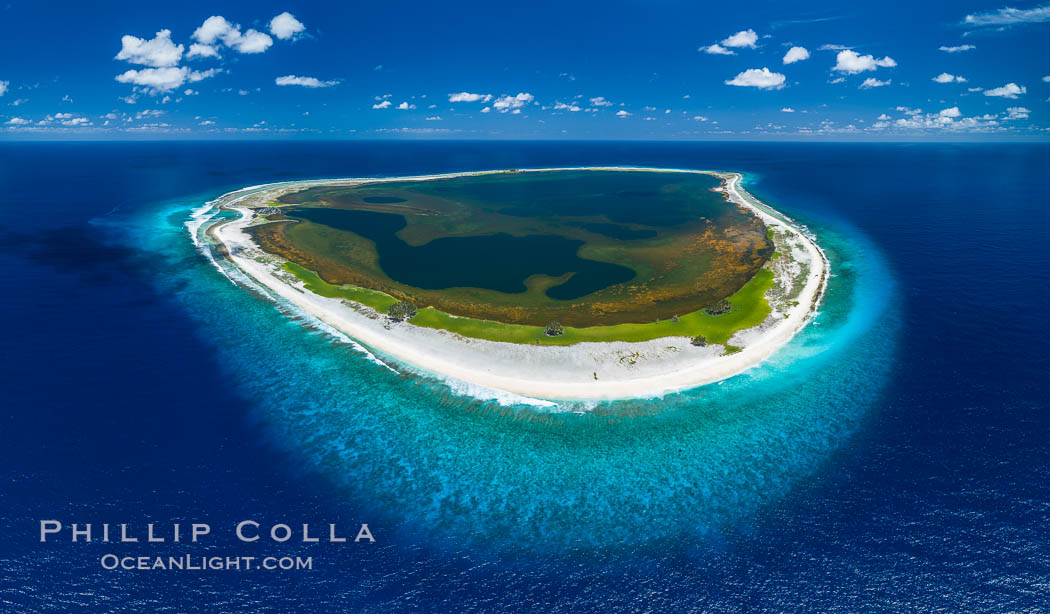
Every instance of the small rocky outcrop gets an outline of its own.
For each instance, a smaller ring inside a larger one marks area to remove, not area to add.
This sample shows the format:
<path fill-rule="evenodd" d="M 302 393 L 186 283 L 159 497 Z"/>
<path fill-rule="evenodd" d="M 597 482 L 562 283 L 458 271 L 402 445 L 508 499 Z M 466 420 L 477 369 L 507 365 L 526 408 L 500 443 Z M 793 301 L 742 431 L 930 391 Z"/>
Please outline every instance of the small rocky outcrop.
<path fill-rule="evenodd" d="M 724 314 L 729 312 L 733 309 L 731 304 L 727 299 L 723 299 L 715 303 L 704 308 L 704 312 L 709 315 L 715 316 Z"/>
<path fill-rule="evenodd" d="M 400 301 L 388 307 L 387 314 L 392 321 L 399 322 L 409 319 L 415 315 L 418 310 L 412 301 Z"/>

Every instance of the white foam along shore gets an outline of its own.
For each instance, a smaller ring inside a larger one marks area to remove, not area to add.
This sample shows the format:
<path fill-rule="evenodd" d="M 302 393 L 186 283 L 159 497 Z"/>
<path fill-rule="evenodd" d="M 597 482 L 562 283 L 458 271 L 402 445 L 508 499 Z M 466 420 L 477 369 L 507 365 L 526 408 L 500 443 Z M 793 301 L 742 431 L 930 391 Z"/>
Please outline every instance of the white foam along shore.
<path fill-rule="evenodd" d="M 283 269 L 284 259 L 261 250 L 243 229 L 261 221 L 252 210 L 272 203 L 277 196 L 314 186 L 421 180 L 504 172 L 490 171 L 407 177 L 322 180 L 261 185 L 232 192 L 213 201 L 213 207 L 236 210 L 242 217 L 217 224 L 206 231 L 225 248 L 226 258 L 248 276 L 277 296 L 405 367 L 487 388 L 547 400 L 590 400 L 653 397 L 726 379 L 761 363 L 784 345 L 814 317 L 824 293 L 829 273 L 828 261 L 819 246 L 792 220 L 761 203 L 740 187 L 741 174 L 689 170 L 628 167 L 584 167 L 578 168 L 521 169 L 516 172 L 542 172 L 565 170 L 673 172 L 714 174 L 725 178 L 724 187 L 730 202 L 753 211 L 773 231 L 779 257 L 766 263 L 774 272 L 773 286 L 766 294 L 773 312 L 759 326 L 736 332 L 728 343 L 743 349 L 726 355 L 724 345 L 692 346 L 688 337 L 671 337 L 642 342 L 603 342 L 556 346 L 515 344 L 468 338 L 450 332 L 400 323 L 392 324 L 387 317 L 367 307 L 341 299 L 323 297 L 306 290 L 301 282 Z"/>

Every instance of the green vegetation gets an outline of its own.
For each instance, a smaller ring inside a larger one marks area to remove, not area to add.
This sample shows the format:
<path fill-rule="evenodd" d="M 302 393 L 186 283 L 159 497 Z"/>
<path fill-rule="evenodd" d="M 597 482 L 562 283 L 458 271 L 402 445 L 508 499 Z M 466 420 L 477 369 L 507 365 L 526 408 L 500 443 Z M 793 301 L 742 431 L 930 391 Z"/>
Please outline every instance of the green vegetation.
<path fill-rule="evenodd" d="M 558 336 L 564 334 L 564 329 L 562 325 L 555 321 L 547 324 L 545 332 L 549 336 Z"/>
<path fill-rule="evenodd" d="M 314 272 L 294 263 L 286 262 L 282 267 L 303 282 L 307 290 L 324 297 L 346 299 L 368 306 L 380 313 L 386 313 L 398 300 L 382 292 L 351 286 L 338 286 L 330 284 L 319 278 Z"/>
<path fill-rule="evenodd" d="M 625 324 L 579 328 L 563 327 L 562 334 L 553 337 L 548 335 L 545 326 L 516 325 L 453 315 L 429 307 L 420 309 L 410 319 L 411 323 L 418 326 L 446 330 L 466 337 L 513 343 L 533 344 L 570 345 L 581 342 L 599 342 L 618 341 L 637 342 L 673 336 L 703 337 L 707 343 L 723 344 L 737 331 L 759 325 L 768 315 L 771 309 L 764 295 L 773 285 L 773 273 L 764 267 L 738 291 L 727 299 L 733 306 L 732 311 L 716 316 L 708 315 L 702 310 L 680 316 L 677 322 L 669 320 L 640 324 Z M 346 299 L 366 305 L 384 314 L 399 301 L 381 292 L 349 286 L 336 286 L 323 281 L 314 273 L 296 264 L 286 263 L 284 269 L 303 281 L 307 289 L 322 296 Z"/>
<path fill-rule="evenodd" d="M 389 317 L 395 321 L 401 321 L 412 318 L 417 312 L 415 304 L 410 301 L 400 301 L 389 307 L 387 311 Z"/>

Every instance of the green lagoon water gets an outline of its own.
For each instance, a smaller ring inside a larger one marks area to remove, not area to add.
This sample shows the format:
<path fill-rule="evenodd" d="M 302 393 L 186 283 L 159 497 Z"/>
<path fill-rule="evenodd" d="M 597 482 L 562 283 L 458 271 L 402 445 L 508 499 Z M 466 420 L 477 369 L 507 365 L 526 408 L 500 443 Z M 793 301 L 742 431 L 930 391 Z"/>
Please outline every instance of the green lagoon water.
<path fill-rule="evenodd" d="M 532 235 L 517 237 L 504 233 L 481 236 L 439 238 L 420 246 L 409 245 L 396 235 L 406 224 L 404 217 L 398 214 L 327 208 L 301 208 L 289 214 L 293 217 L 358 234 L 374 242 L 379 256 L 379 263 L 384 272 L 397 282 L 423 289 L 443 289 L 457 287 L 475 287 L 507 293 L 526 292 L 525 280 L 532 275 L 543 274 L 557 277 L 570 272 L 575 273 L 568 281 L 547 290 L 548 297 L 563 300 L 578 298 L 614 284 L 630 281 L 635 275 L 634 270 L 620 265 L 581 258 L 576 254 L 584 242 L 554 235 Z"/>
<path fill-rule="evenodd" d="M 724 197 L 711 191 L 722 183 L 712 175 L 629 171 L 553 171 L 538 173 L 501 173 L 422 181 L 386 182 L 336 190 L 343 202 L 354 203 L 358 198 L 367 203 L 411 203 L 420 196 L 431 196 L 451 199 L 484 209 L 491 209 L 506 215 L 526 217 L 570 217 L 603 216 L 615 224 L 637 224 L 652 227 L 669 227 L 679 225 L 697 217 L 716 218 L 724 212 Z M 326 187 L 283 196 L 280 201 L 290 204 L 308 202 L 315 196 L 326 192 Z"/>
<path fill-rule="evenodd" d="M 595 169 L 492 173 L 413 181 L 396 180 L 347 186 L 317 186 L 281 196 L 285 215 L 298 222 L 259 232 L 275 237 L 269 247 L 315 272 L 331 283 L 350 283 L 414 298 L 450 313 L 499 321 L 510 315 L 515 323 L 544 324 L 553 318 L 577 326 L 648 322 L 690 312 L 733 293 L 747 282 L 772 250 L 758 219 L 726 202 L 718 176 L 694 173 Z M 456 289 L 440 296 L 419 293 Z M 652 309 L 625 306 L 636 300 Z"/>

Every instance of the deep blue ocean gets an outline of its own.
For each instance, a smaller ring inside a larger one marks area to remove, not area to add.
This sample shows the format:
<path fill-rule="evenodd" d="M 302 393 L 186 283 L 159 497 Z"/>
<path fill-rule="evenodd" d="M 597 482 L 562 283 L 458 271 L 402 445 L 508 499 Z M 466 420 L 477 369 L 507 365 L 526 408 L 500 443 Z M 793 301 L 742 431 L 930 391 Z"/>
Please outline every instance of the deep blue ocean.
<path fill-rule="evenodd" d="M 0 565 L 0 611 L 515 612 L 1043 612 L 1050 602 L 1050 405 L 1046 325 L 1050 315 L 1050 146 L 1034 144 L 850 144 L 479 142 L 167 142 L 159 143 L 0 143 Z M 407 175 L 482 169 L 589 165 L 628 165 L 744 171 L 750 192 L 811 228 L 829 254 L 834 274 L 820 317 L 771 360 L 727 382 L 649 401 L 539 407 L 388 369 L 304 316 L 228 280 L 192 243 L 185 225 L 193 211 L 227 191 L 250 185 L 304 178 Z M 38 540 L 41 519 L 118 524 L 210 523 L 214 533 L 200 544 L 112 544 Z M 105 555 L 310 556 L 314 569 L 291 571 L 109 571 L 99 565 Z M 243 519 L 325 528 L 332 522 L 351 537 L 367 522 L 377 543 L 239 543 L 231 537 L 233 524 Z"/>

